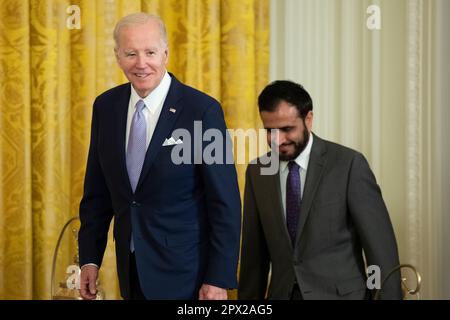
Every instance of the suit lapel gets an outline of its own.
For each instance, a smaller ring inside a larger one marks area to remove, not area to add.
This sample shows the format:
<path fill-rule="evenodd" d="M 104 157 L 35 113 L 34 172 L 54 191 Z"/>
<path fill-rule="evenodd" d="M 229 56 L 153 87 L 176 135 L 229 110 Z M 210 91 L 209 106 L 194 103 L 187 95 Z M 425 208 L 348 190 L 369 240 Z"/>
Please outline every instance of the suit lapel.
<path fill-rule="evenodd" d="M 139 188 L 149 171 L 164 141 L 171 131 L 182 109 L 182 104 L 176 104 L 182 98 L 182 85 L 175 77 L 171 75 L 172 78 L 170 87 L 158 120 L 148 148 L 139 180 L 136 190 Z M 171 112 L 171 108 L 176 109 L 176 112 Z"/>
<path fill-rule="evenodd" d="M 301 205 L 298 229 L 297 230 L 296 244 L 298 244 L 300 238 L 309 214 L 316 191 L 321 179 L 323 172 L 325 168 L 326 156 L 325 158 L 326 150 L 325 142 L 315 135 L 314 134 L 313 140 L 314 138 L 310 157 L 302 200 Z"/>
<path fill-rule="evenodd" d="M 129 82 L 128 85 L 124 86 L 124 91 L 120 95 L 119 99 L 115 103 L 114 105 L 116 109 L 113 114 L 117 115 L 116 123 L 117 122 L 116 128 L 119 128 L 118 132 L 119 136 L 115 141 L 118 141 L 116 146 L 119 157 L 119 167 L 121 168 L 120 172 L 122 172 L 122 180 L 131 193 L 131 185 L 129 180 L 127 168 L 126 163 L 126 130 L 128 111 L 129 101 L 131 93 L 131 85 Z"/>
<path fill-rule="evenodd" d="M 281 246 L 285 248 L 287 247 L 292 248 L 292 244 L 288 232 L 285 217 L 283 210 L 281 195 L 279 169 L 276 174 L 272 175 L 259 175 L 261 180 L 259 185 L 261 189 L 265 193 L 262 199 L 266 199 L 267 203 L 268 213 L 271 217 L 270 217 L 274 224 L 275 236 L 276 237 L 275 241 L 279 242 L 283 242 Z M 278 230 L 279 232 L 275 231 Z"/>

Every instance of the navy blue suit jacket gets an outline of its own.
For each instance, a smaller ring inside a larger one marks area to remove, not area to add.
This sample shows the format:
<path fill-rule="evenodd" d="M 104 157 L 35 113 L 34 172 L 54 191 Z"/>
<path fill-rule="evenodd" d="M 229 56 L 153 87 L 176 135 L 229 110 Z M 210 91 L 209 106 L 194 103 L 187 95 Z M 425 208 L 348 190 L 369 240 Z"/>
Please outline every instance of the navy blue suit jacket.
<path fill-rule="evenodd" d="M 228 137 L 222 110 L 219 103 L 209 96 L 183 84 L 172 75 L 172 82 L 149 146 L 139 181 L 134 194 L 131 188 L 126 167 L 125 141 L 127 116 L 131 87 L 130 83 L 118 86 L 98 96 L 94 104 L 89 152 L 85 178 L 84 193 L 80 206 L 79 256 L 81 265 L 88 263 L 101 264 L 107 241 L 107 234 L 112 217 L 114 217 L 114 233 L 119 281 L 122 296 L 127 299 L 130 295 L 129 276 L 130 234 L 134 237 L 136 264 L 142 290 L 147 299 L 196 299 L 201 285 L 205 283 L 224 288 L 237 288 L 236 275 L 240 241 L 241 207 L 235 164 L 194 164 L 194 121 L 201 121 L 202 131 L 213 128 L 220 130 L 223 137 Z M 164 141 L 172 136 L 174 129 L 186 129 L 191 135 L 191 164 L 176 165 L 171 161 L 172 146 L 163 146 Z M 198 156 L 208 143 L 196 140 Z M 225 144 L 223 151 L 231 153 L 231 148 Z"/>

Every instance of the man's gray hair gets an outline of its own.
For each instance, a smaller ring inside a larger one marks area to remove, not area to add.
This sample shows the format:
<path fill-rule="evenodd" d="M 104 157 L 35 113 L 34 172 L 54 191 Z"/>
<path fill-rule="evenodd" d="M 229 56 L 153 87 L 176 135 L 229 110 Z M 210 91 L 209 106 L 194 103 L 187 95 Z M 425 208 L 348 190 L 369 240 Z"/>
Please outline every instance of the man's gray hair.
<path fill-rule="evenodd" d="M 133 25 L 141 25 L 145 24 L 149 22 L 156 22 L 158 25 L 160 30 L 161 38 L 166 46 L 168 45 L 167 32 L 164 23 L 160 17 L 156 15 L 141 12 L 139 13 L 135 13 L 128 15 L 124 17 L 118 21 L 115 27 L 113 36 L 114 36 L 115 43 L 116 49 L 118 48 L 120 31 L 122 27 Z"/>

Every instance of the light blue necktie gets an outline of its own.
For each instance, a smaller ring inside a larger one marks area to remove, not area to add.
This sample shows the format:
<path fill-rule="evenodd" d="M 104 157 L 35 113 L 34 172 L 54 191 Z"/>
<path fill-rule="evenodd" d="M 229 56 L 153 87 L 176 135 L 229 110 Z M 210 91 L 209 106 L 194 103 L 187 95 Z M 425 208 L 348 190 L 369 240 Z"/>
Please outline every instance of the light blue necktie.
<path fill-rule="evenodd" d="M 143 100 L 139 100 L 136 105 L 130 129 L 129 137 L 126 156 L 126 162 L 128 174 L 133 193 L 135 192 L 138 183 L 145 157 L 146 151 L 147 126 L 143 110 L 145 105 Z"/>
<path fill-rule="evenodd" d="M 145 105 L 143 100 L 139 100 L 136 105 L 130 129 L 129 137 L 126 155 L 126 162 L 128 174 L 133 193 L 135 192 L 138 183 L 145 157 L 146 151 L 146 140 L 147 136 L 146 129 L 147 125 L 143 111 Z M 131 234 L 130 251 L 135 252 L 133 234 Z"/>

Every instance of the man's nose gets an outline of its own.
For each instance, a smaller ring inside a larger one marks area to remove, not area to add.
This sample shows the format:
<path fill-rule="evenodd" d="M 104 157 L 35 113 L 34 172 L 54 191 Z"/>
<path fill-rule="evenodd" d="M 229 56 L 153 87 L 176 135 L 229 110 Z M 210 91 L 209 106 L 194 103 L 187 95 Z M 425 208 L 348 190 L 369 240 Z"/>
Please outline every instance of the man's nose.
<path fill-rule="evenodd" d="M 141 68 L 145 68 L 146 64 L 146 59 L 145 55 L 139 55 L 137 56 L 136 67 Z"/>
<path fill-rule="evenodd" d="M 271 139 L 276 145 L 280 145 L 287 141 L 286 136 L 281 130 L 277 129 L 272 129 L 271 132 Z"/>
<path fill-rule="evenodd" d="M 284 144 L 287 140 L 286 138 L 286 134 L 279 130 L 279 132 L 277 136 L 278 139 L 277 144 L 280 145 Z"/>

